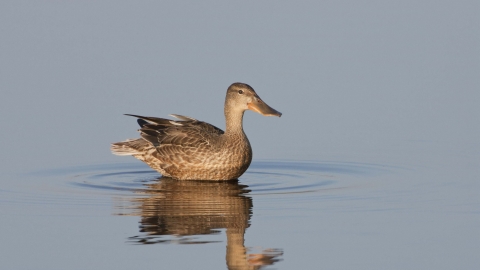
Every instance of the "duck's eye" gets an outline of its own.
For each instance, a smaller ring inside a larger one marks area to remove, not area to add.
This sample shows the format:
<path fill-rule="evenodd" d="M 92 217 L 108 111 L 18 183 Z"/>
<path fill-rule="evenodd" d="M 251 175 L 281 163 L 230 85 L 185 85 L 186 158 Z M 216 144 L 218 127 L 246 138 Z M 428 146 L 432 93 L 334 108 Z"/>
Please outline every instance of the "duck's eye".
<path fill-rule="evenodd" d="M 238 92 L 239 94 L 243 94 L 243 90 L 239 90 Z"/>

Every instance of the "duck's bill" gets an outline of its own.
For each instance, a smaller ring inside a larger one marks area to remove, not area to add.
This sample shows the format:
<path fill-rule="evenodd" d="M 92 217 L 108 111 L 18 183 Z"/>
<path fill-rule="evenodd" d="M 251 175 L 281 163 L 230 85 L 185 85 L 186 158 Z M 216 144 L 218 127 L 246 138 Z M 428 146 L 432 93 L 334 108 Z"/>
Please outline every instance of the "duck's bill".
<path fill-rule="evenodd" d="M 283 114 L 274 109 L 269 106 L 259 98 L 257 98 L 255 97 L 253 101 L 247 104 L 249 109 L 265 116 L 277 116 L 279 117 Z"/>

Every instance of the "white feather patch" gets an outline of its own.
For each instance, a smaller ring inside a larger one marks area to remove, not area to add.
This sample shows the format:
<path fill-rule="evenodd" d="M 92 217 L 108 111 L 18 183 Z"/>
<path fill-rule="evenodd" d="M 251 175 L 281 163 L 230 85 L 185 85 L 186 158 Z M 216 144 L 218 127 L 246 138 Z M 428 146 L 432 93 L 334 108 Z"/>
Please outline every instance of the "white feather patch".
<path fill-rule="evenodd" d="M 171 116 L 178 119 L 185 121 L 194 120 L 192 121 L 197 121 L 196 119 L 191 117 L 180 115 L 174 114 L 170 114 L 170 116 Z"/>
<path fill-rule="evenodd" d="M 168 121 L 172 124 L 178 126 L 182 126 L 184 125 L 180 123 L 175 121 Z"/>

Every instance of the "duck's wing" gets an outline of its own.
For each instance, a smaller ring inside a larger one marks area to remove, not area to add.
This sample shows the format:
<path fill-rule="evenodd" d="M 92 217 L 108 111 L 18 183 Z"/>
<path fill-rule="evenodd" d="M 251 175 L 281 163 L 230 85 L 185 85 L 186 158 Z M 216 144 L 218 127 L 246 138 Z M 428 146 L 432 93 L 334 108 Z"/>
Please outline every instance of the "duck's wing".
<path fill-rule="evenodd" d="M 179 115 L 175 114 L 171 114 L 171 116 L 181 120 L 183 121 L 174 121 L 176 125 L 180 124 L 182 125 L 186 124 L 194 126 L 200 130 L 204 132 L 213 134 L 218 135 L 224 134 L 223 130 L 215 126 L 205 122 L 186 116 Z"/>
<path fill-rule="evenodd" d="M 224 131 L 210 124 L 190 117 L 178 115 L 171 115 L 181 120 L 172 120 L 161 118 L 140 116 L 128 114 L 130 116 L 137 117 L 141 128 L 139 129 L 141 137 L 150 143 L 156 148 L 160 158 L 164 158 L 166 161 L 180 158 L 196 159 L 202 152 L 206 153 L 216 146 L 219 137 Z"/>
<path fill-rule="evenodd" d="M 136 117 L 139 124 L 142 128 L 146 125 L 150 125 L 150 127 L 156 127 L 157 129 L 161 127 L 180 126 L 195 126 L 200 129 L 206 132 L 217 134 L 219 135 L 224 134 L 223 130 L 215 126 L 205 122 L 196 119 L 191 117 L 174 114 L 171 114 L 171 116 L 181 120 L 177 121 L 168 119 L 153 117 L 149 117 L 137 115 L 129 114 L 124 115 Z"/>

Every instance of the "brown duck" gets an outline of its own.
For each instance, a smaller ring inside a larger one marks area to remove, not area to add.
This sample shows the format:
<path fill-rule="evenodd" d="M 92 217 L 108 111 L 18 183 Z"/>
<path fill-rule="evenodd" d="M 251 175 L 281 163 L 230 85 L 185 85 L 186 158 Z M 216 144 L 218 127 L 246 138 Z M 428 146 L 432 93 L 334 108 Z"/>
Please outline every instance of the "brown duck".
<path fill-rule="evenodd" d="M 252 161 L 252 151 L 250 143 L 243 130 L 242 124 L 244 112 L 249 109 L 265 116 L 281 116 L 281 113 L 272 108 L 262 101 L 251 86 L 243 83 L 234 83 L 228 88 L 225 101 L 224 111 L 226 122 L 226 132 L 212 125 L 190 117 L 172 114 L 177 120 L 130 115 L 138 118 L 141 138 L 129 140 L 112 144 L 111 149 L 112 153 L 118 155 L 131 155 L 144 162 L 164 176 L 180 180 L 224 180 L 237 179 L 246 171 Z"/>

